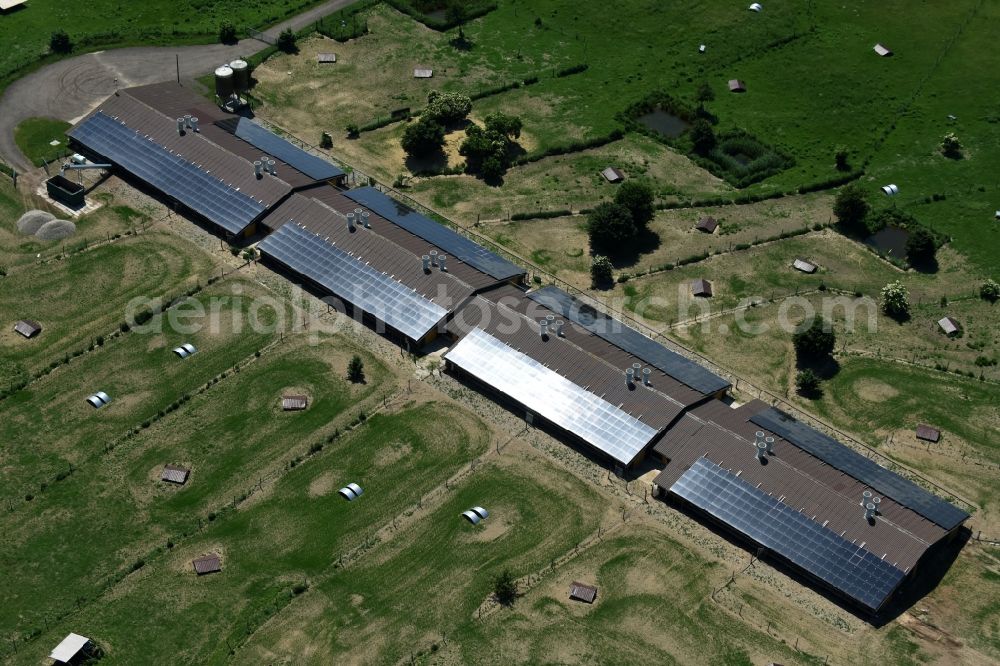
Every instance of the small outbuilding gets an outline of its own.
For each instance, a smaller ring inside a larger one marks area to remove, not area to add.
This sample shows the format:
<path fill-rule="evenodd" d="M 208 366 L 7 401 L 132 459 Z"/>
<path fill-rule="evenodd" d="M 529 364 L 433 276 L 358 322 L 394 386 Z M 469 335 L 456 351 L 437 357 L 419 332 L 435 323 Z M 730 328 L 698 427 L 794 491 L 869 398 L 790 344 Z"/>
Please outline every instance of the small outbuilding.
<path fill-rule="evenodd" d="M 946 335 L 951 336 L 955 335 L 960 332 L 961 326 L 958 321 L 950 317 L 944 317 L 937 322 L 939 327 Z"/>
<path fill-rule="evenodd" d="M 40 324 L 32 320 L 19 320 L 14 327 L 14 331 L 26 338 L 30 339 L 38 335 L 43 330 Z"/>
<path fill-rule="evenodd" d="M 474 525 L 489 517 L 489 512 L 484 508 L 480 506 L 476 506 L 471 509 L 461 513 L 461 516 L 467 519 L 470 523 Z"/>
<path fill-rule="evenodd" d="M 933 443 L 936 443 L 940 440 L 941 434 L 939 430 L 928 425 L 921 424 L 917 426 L 915 433 L 918 439 Z"/>
<path fill-rule="evenodd" d="M 98 409 L 110 403 L 111 399 L 109 395 L 103 391 L 99 391 L 85 399 L 96 409 Z"/>
<path fill-rule="evenodd" d="M 286 395 L 282 397 L 282 411 L 298 411 L 305 410 L 308 405 L 308 397 L 304 395 Z"/>
<path fill-rule="evenodd" d="M 415 68 L 413 74 L 414 78 L 423 79 L 427 79 L 432 78 L 433 74 L 433 69 Z"/>
<path fill-rule="evenodd" d="M 899 187 L 895 184 L 889 184 L 881 187 L 881 189 L 886 196 L 895 196 L 899 191 Z"/>
<path fill-rule="evenodd" d="M 357 483 L 350 483 L 337 491 L 343 497 L 349 501 L 353 501 L 362 495 L 364 491 Z"/>
<path fill-rule="evenodd" d="M 817 270 L 817 266 L 814 264 L 805 260 L 797 258 L 793 263 L 793 268 L 807 274 L 814 274 Z"/>
<path fill-rule="evenodd" d="M 707 280 L 699 278 L 694 280 L 690 283 L 690 287 L 692 295 L 698 297 L 713 297 L 712 283 Z"/>
<path fill-rule="evenodd" d="M 85 656 L 89 653 L 93 646 L 92 641 L 87 637 L 73 633 L 70 633 L 50 652 L 50 658 L 57 662 L 64 663 L 70 663 L 79 656 Z"/>
<path fill-rule="evenodd" d="M 761 12 L 763 8 L 761 4 L 759 3 L 755 2 L 751 4 L 750 4 L 748 8 L 751 11 L 757 12 Z"/>
<path fill-rule="evenodd" d="M 877 43 L 872 49 L 881 57 L 888 57 L 893 55 L 892 51 L 881 43 Z"/>
<path fill-rule="evenodd" d="M 995 213 L 995 218 L 996 220 L 1000 220 L 1000 210 L 996 210 Z"/>
<path fill-rule="evenodd" d="M 711 234 L 715 232 L 719 225 L 718 221 L 709 215 L 701 218 L 695 226 L 696 229 L 705 233 Z"/>
<path fill-rule="evenodd" d="M 191 470 L 184 468 L 170 464 L 166 464 L 163 469 L 161 475 L 161 480 L 179 485 L 185 485 Z"/>
<path fill-rule="evenodd" d="M 336 55 L 333 53 L 318 53 L 317 56 L 317 62 L 320 64 L 331 64 L 336 62 Z"/>
<path fill-rule="evenodd" d="M 0 11 L 5 12 L 16 7 L 18 7 L 25 4 L 27 0 L 0 0 Z"/>
<path fill-rule="evenodd" d="M 728 87 L 731 92 L 740 93 L 746 93 L 746 87 L 744 82 L 738 79 L 733 79 L 728 81 Z"/>
<path fill-rule="evenodd" d="M 221 560 L 218 554 L 210 554 L 192 560 L 192 564 L 196 574 L 200 576 L 221 571 Z"/>
<path fill-rule="evenodd" d="M 609 183 L 618 183 L 624 180 L 624 174 L 617 168 L 609 166 L 602 171 L 601 174 Z"/>
<path fill-rule="evenodd" d="M 590 604 L 594 602 L 598 591 L 596 587 L 575 581 L 571 584 L 569 596 L 571 600 L 579 601 Z"/>
<path fill-rule="evenodd" d="M 189 343 L 185 343 L 178 347 L 173 349 L 172 352 L 182 359 L 186 358 L 193 354 L 197 353 L 197 349 L 193 345 Z"/>

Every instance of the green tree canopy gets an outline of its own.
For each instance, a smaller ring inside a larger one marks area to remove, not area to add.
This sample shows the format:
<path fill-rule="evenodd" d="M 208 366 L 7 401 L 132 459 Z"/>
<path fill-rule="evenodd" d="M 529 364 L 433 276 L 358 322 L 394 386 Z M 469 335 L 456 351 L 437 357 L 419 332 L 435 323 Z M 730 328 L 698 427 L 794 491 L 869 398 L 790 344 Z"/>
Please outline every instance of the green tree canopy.
<path fill-rule="evenodd" d="M 691 141 L 694 152 L 703 156 L 708 154 L 715 148 L 717 143 L 713 128 L 710 122 L 703 118 L 698 118 L 692 125 L 689 131 L 689 137 Z"/>
<path fill-rule="evenodd" d="M 634 180 L 627 180 L 618 187 L 614 200 L 618 204 L 628 209 L 631 214 L 633 222 L 638 229 L 644 229 L 653 218 L 655 214 L 655 199 L 652 187 L 649 184 Z"/>
<path fill-rule="evenodd" d="M 454 124 L 466 118 L 472 109 L 472 101 L 469 96 L 461 93 L 432 91 L 428 96 L 428 106 L 421 114 L 423 118 L 431 119 L 445 125 Z"/>
<path fill-rule="evenodd" d="M 409 156 L 419 158 L 434 154 L 442 148 L 445 142 L 445 131 L 442 125 L 433 120 L 422 118 L 420 120 L 410 124 L 404 131 L 401 141 L 402 148 Z"/>
<path fill-rule="evenodd" d="M 594 208 L 588 216 L 587 228 L 592 252 L 613 254 L 621 249 L 621 245 L 631 244 L 636 238 L 636 226 L 628 209 L 620 204 L 612 202 L 603 202 Z"/>
<path fill-rule="evenodd" d="M 822 317 L 815 317 L 809 325 L 801 327 L 793 335 L 793 343 L 799 362 L 808 362 L 822 360 L 833 352 L 835 345 L 835 335 L 832 329 Z"/>
<path fill-rule="evenodd" d="M 866 235 L 868 231 L 866 221 L 870 208 L 865 193 L 857 183 L 852 183 L 839 190 L 834 203 L 833 211 L 840 225 L 850 233 L 857 235 Z"/>
<path fill-rule="evenodd" d="M 595 289 L 611 285 L 613 281 L 613 266 L 608 257 L 601 255 L 595 255 L 592 260 L 590 269 L 591 277 L 591 287 Z"/>
<path fill-rule="evenodd" d="M 909 229 L 909 235 L 906 245 L 906 253 L 908 261 L 914 266 L 930 264 L 934 262 L 936 258 L 937 244 L 934 234 L 929 230 L 922 226 L 916 226 Z"/>

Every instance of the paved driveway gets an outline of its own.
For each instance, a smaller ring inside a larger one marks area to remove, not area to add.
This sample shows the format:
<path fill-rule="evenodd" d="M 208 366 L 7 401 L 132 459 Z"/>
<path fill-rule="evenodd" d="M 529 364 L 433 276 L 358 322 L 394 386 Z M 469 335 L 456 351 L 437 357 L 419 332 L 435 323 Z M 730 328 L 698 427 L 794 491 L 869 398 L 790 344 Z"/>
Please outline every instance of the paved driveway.
<path fill-rule="evenodd" d="M 91 53 L 62 60 L 32 73 L 10 85 L 0 99 L 0 157 L 20 171 L 30 170 L 32 166 L 19 150 L 14 140 L 14 129 L 24 119 L 41 116 L 73 121 L 81 117 L 114 92 L 116 77 L 121 88 L 175 79 L 177 75 L 176 62 L 179 57 L 181 80 L 188 80 L 209 73 L 221 64 L 262 50 L 267 45 L 254 39 L 246 39 L 234 45 L 213 44 L 177 47 L 134 47 Z M 287 27 L 298 30 L 326 15 L 351 4 L 354 0 L 331 0 L 303 13 L 268 30 L 269 35 L 276 35 Z"/>

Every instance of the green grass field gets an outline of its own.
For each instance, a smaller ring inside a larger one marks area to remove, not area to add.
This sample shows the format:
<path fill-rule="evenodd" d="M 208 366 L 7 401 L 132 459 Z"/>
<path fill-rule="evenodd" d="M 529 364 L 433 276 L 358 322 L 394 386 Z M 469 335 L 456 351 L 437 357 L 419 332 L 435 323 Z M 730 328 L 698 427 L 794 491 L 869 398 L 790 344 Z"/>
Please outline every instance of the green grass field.
<path fill-rule="evenodd" d="M 15 130 L 15 140 L 22 153 L 33 163 L 37 166 L 56 160 L 67 153 L 65 132 L 71 127 L 70 123 L 50 118 L 31 118 L 22 122 Z M 58 145 L 51 145 L 52 140 L 59 141 Z"/>
<path fill-rule="evenodd" d="M 18 71 L 52 59 L 43 57 L 49 52 L 49 35 L 58 30 L 65 30 L 78 50 L 91 50 L 103 48 L 213 42 L 218 39 L 219 25 L 228 19 L 242 31 L 247 27 L 259 27 L 276 23 L 318 3 L 321 0 L 253 0 L 249 2 L 190 0 L 171 2 L 160 0 L 139 3 L 98 0 L 70 7 L 59 0 L 32 0 L 24 6 L 0 16 L 0 42 L 6 46 L 0 56 L 0 90 L 15 77 Z"/>

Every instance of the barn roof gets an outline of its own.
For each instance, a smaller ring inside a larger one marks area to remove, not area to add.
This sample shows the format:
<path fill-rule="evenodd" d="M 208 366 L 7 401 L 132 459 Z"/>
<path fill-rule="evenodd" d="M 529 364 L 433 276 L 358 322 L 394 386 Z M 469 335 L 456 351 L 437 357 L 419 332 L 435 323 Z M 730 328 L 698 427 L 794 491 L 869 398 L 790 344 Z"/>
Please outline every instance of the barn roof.
<path fill-rule="evenodd" d="M 32 320 L 20 320 L 14 325 L 14 330 L 26 338 L 31 338 L 40 333 L 42 329 L 40 324 Z"/>

